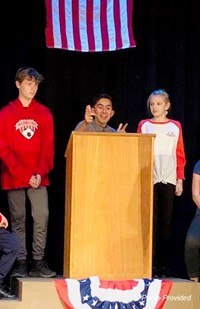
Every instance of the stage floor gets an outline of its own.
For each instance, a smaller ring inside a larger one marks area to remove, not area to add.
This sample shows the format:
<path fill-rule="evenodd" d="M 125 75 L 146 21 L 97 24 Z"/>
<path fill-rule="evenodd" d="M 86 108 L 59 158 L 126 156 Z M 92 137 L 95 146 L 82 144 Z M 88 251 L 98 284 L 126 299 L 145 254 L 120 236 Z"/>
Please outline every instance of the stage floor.
<path fill-rule="evenodd" d="M 62 309 L 66 308 L 60 299 L 55 287 L 54 279 L 33 278 L 17 278 L 19 297 L 17 300 L 5 300 L 7 301 L 0 300 L 0 309 Z M 166 300 L 163 309 L 200 309 L 200 283 L 195 283 L 188 280 L 181 279 L 177 278 L 170 278 L 166 280 L 172 281 L 173 285 L 169 295 L 165 296 Z"/>

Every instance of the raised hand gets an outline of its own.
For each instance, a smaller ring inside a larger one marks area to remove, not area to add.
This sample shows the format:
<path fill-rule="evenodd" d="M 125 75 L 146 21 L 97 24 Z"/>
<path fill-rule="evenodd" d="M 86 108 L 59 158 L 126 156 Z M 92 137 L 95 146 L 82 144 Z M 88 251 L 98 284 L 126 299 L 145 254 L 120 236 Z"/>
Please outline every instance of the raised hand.
<path fill-rule="evenodd" d="M 85 121 L 87 124 L 91 122 L 92 122 L 94 115 L 95 117 L 94 109 L 89 105 L 87 105 L 85 111 Z"/>
<path fill-rule="evenodd" d="M 121 122 L 118 127 L 117 132 L 126 133 L 126 129 L 128 125 L 128 124 L 127 122 L 124 126 Z"/>

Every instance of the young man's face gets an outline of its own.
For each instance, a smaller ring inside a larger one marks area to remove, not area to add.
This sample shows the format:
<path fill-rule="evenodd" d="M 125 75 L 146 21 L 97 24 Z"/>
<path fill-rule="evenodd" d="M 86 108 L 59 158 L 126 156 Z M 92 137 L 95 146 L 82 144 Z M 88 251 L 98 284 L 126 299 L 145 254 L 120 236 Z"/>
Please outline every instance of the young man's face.
<path fill-rule="evenodd" d="M 94 105 L 93 109 L 95 114 L 95 121 L 98 125 L 103 126 L 103 127 L 107 125 L 107 123 L 114 114 L 114 111 L 112 107 L 112 102 L 107 98 L 102 98 Z"/>
<path fill-rule="evenodd" d="M 38 81 L 34 80 L 36 79 L 25 78 L 20 84 L 17 80 L 16 83 L 16 85 L 19 91 L 19 96 L 26 99 L 30 99 L 30 100 L 34 98 L 37 92 L 38 88 Z"/>

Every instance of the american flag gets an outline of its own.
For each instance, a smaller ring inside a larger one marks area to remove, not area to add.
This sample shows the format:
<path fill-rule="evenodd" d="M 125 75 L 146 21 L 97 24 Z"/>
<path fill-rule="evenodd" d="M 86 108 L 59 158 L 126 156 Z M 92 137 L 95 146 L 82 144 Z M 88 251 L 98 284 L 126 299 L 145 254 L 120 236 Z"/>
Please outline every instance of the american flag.
<path fill-rule="evenodd" d="M 74 51 L 89 52 L 93 52 L 110 51 L 134 47 L 136 47 L 136 43 L 134 38 L 132 26 L 133 0 L 45 0 L 46 6 L 46 18 L 47 22 L 46 27 L 46 46 L 49 48 L 56 48 Z"/>
<path fill-rule="evenodd" d="M 66 309 L 89 309 L 93 308 L 104 309 L 159 309 L 163 308 L 165 301 L 166 301 L 172 286 L 172 282 L 167 280 L 155 279 L 139 279 L 119 281 L 112 281 L 100 280 L 98 276 L 94 276 L 82 280 L 70 279 L 55 279 L 54 281 L 56 289 Z"/>

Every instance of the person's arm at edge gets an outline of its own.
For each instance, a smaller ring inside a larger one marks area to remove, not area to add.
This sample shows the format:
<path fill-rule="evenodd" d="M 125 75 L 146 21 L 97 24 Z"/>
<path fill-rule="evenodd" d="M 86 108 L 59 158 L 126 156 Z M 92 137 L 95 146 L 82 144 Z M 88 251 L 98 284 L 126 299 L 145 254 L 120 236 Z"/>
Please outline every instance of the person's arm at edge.
<path fill-rule="evenodd" d="M 180 124 L 179 125 L 179 130 L 180 130 L 178 139 L 176 152 L 177 160 L 177 180 L 184 180 L 185 178 L 184 174 L 184 170 L 186 162 L 184 147 L 183 136 L 182 132 L 182 128 Z"/>
<path fill-rule="evenodd" d="M 0 228 L 7 228 L 8 226 L 8 221 L 6 217 L 1 213 L 0 214 Z"/>
<path fill-rule="evenodd" d="M 40 175 L 41 177 L 42 178 L 46 176 L 53 169 L 54 165 L 54 151 L 55 153 L 54 144 L 54 126 L 53 117 L 50 111 L 48 109 L 48 112 L 44 114 L 45 120 L 43 124 L 43 133 L 41 151 L 40 155 L 40 159 L 38 160 L 38 164 L 37 168 L 34 172 L 34 175 Z"/>
<path fill-rule="evenodd" d="M 192 198 L 197 207 L 200 209 L 200 175 L 195 173 L 193 173 L 192 182 Z"/>
<path fill-rule="evenodd" d="M 94 117 L 95 117 L 94 109 L 89 105 L 87 105 L 85 111 L 85 113 L 84 120 L 77 125 L 75 129 L 75 131 L 82 132 L 87 131 L 87 126 L 92 122 Z"/>

